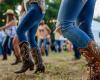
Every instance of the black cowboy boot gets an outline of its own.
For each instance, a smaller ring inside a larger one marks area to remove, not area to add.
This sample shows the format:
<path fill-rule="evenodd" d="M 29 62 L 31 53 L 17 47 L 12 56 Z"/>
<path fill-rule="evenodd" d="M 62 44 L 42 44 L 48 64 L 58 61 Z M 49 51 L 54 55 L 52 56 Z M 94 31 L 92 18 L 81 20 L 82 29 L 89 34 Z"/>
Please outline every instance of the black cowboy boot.
<path fill-rule="evenodd" d="M 45 72 L 45 67 L 43 63 L 42 57 L 40 52 L 37 48 L 33 48 L 32 51 L 32 55 L 36 65 L 36 68 L 35 73 L 40 72 Z"/>
<path fill-rule="evenodd" d="M 23 73 L 27 71 L 28 69 L 33 70 L 34 68 L 34 64 L 29 55 L 30 54 L 29 43 L 27 42 L 23 42 L 20 44 L 20 48 L 22 56 L 22 65 L 21 69 L 15 72 L 16 73 Z"/>
<path fill-rule="evenodd" d="M 14 62 L 10 65 L 17 65 L 17 64 L 22 62 L 23 61 L 19 58 L 18 58 L 14 61 L 16 62 Z"/>

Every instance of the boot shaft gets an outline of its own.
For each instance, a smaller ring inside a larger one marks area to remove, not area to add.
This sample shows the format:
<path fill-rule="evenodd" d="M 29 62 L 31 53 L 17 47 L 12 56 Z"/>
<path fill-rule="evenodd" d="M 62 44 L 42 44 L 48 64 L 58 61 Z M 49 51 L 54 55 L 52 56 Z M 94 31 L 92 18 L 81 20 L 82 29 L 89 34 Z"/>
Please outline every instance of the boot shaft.
<path fill-rule="evenodd" d="M 20 45 L 20 52 L 22 56 L 22 60 L 25 61 L 28 59 L 29 59 L 30 50 L 29 45 L 29 43 L 27 42 L 24 42 L 20 43 L 19 47 Z"/>
<path fill-rule="evenodd" d="M 31 51 L 34 61 L 36 65 L 40 65 L 44 63 L 43 62 L 41 54 L 39 50 L 40 49 L 34 48 L 32 49 L 31 50 Z"/>
<path fill-rule="evenodd" d="M 19 45 L 20 47 L 22 58 L 22 65 L 21 69 L 15 72 L 16 73 L 21 73 L 26 72 L 29 68 L 30 70 L 34 69 L 34 64 L 30 56 L 28 55 L 30 55 L 30 51 L 29 44 L 28 42 L 23 42 Z"/>
<path fill-rule="evenodd" d="M 90 68 L 90 72 L 89 73 L 90 77 L 89 80 L 100 80 L 100 49 L 97 44 L 93 41 L 92 41 L 90 42 L 89 42 L 87 47 L 85 48 L 83 48 L 79 49 L 80 53 L 85 57 L 88 63 L 88 67 Z"/>
<path fill-rule="evenodd" d="M 94 41 L 90 41 L 92 42 L 89 42 L 87 47 L 85 48 L 81 48 L 80 47 L 79 52 L 86 57 L 95 57 L 93 58 L 98 59 L 96 60 L 100 62 L 100 48 Z"/>
<path fill-rule="evenodd" d="M 40 51 L 36 48 L 34 48 L 30 51 L 32 51 L 32 55 L 35 63 L 36 65 L 36 69 L 34 73 L 41 72 L 45 72 L 45 67 L 43 63 L 42 58 Z"/>

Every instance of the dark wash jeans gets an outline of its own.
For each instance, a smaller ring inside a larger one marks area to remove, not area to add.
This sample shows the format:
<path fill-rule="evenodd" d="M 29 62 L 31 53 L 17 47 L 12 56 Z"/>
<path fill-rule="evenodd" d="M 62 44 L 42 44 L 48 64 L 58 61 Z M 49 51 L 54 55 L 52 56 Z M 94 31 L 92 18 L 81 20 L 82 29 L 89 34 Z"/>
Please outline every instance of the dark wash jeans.
<path fill-rule="evenodd" d="M 94 11 L 95 3 L 96 0 L 62 0 L 60 8 L 58 15 L 58 21 L 59 21 L 62 33 L 64 36 L 64 37 L 69 39 L 72 43 L 73 44 L 77 46 L 79 48 L 83 48 L 87 47 L 87 45 L 90 41 L 94 39 L 91 29 L 91 25 Z M 79 25 L 78 26 L 74 23 L 77 21 Z"/>
<path fill-rule="evenodd" d="M 25 15 L 21 21 L 18 27 L 17 32 L 18 38 L 20 42 L 29 41 L 31 49 L 32 48 L 37 48 L 37 44 L 35 40 L 35 36 L 38 26 L 40 22 L 43 18 L 44 15 L 41 10 L 39 6 L 37 5 L 39 4 L 33 3 L 31 4 L 29 4 L 27 8 L 28 9 Z"/>

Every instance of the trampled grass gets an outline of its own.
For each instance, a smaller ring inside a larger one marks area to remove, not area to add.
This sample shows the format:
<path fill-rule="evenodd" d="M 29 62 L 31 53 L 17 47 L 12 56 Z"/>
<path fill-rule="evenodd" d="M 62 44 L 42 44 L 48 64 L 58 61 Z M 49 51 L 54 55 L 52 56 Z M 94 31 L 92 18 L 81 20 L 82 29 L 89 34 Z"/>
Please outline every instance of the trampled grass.
<path fill-rule="evenodd" d="M 8 57 L 8 60 L 6 61 L 2 61 L 0 57 L 0 80 L 87 80 L 84 78 L 88 75 L 85 74 L 86 64 L 86 62 L 84 58 L 83 57 L 79 60 L 75 60 L 73 59 L 73 55 L 74 54 L 65 52 L 63 53 L 56 53 L 52 52 L 48 57 L 43 56 L 45 57 L 43 57 L 44 63 L 46 67 L 46 69 L 45 73 L 40 73 L 34 74 L 34 71 L 28 71 L 22 74 L 15 74 L 14 71 L 18 70 L 20 68 L 21 64 L 20 64 L 13 66 L 11 64 L 14 60 L 15 59 L 13 55 Z"/>

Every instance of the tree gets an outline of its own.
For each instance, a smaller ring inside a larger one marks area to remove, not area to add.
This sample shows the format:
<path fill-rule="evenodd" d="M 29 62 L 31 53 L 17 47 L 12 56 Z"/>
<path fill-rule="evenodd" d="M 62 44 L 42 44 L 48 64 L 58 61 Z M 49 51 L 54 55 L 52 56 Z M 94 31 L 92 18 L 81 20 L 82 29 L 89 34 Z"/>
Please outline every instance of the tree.
<path fill-rule="evenodd" d="M 5 15 L 4 17 L 3 13 L 6 12 L 7 9 L 13 9 L 15 11 L 16 10 L 16 6 L 20 3 L 21 3 L 21 0 L 4 0 L 4 2 L 0 4 L 0 26 L 4 25 L 5 23 Z"/>
<path fill-rule="evenodd" d="M 46 0 L 46 4 L 47 8 L 46 13 L 44 19 L 49 26 L 51 30 L 51 40 L 53 44 L 54 40 L 54 34 L 53 33 L 55 29 L 55 24 L 57 24 L 53 21 L 57 19 L 57 15 L 58 13 L 61 0 Z"/>
<path fill-rule="evenodd" d="M 57 19 L 57 16 L 60 4 L 61 0 L 52 0 L 52 2 L 49 1 L 51 0 L 46 0 L 47 10 L 46 11 L 45 18 L 44 18 L 46 22 L 50 25 L 50 20 L 54 20 Z"/>
<path fill-rule="evenodd" d="M 60 4 L 61 0 L 46 0 L 46 6 L 47 10 L 45 16 L 45 18 L 44 18 L 47 24 L 51 26 L 51 25 L 55 25 L 54 24 L 53 22 L 49 23 L 51 22 L 49 21 L 57 18 L 58 11 Z M 9 10 L 9 8 L 14 10 L 15 11 L 18 4 L 20 4 L 22 0 L 5 0 L 5 3 L 0 4 L 0 20 L 3 20 L 1 19 L 5 17 L 1 17 L 4 15 L 2 15 L 8 8 Z M 0 25 L 1 23 L 3 21 L 0 21 Z M 51 29 L 53 28 L 51 27 L 50 27 Z"/>

